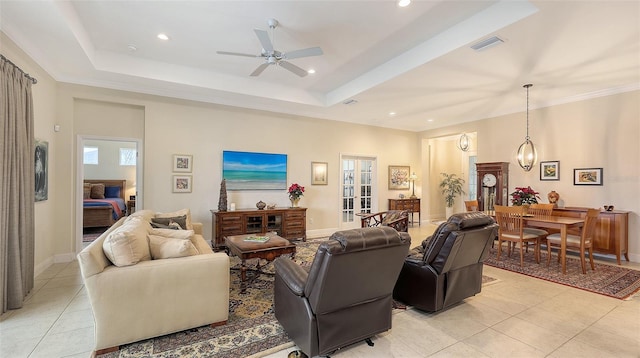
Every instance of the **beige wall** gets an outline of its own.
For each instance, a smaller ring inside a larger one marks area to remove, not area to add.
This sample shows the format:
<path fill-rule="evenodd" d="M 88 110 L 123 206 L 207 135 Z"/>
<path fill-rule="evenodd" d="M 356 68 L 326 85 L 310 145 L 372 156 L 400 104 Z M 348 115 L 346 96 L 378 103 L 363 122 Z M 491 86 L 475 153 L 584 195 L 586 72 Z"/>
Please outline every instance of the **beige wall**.
<path fill-rule="evenodd" d="M 142 134 L 129 127 L 126 136 L 143 139 L 145 207 L 160 211 L 170 211 L 186 207 L 191 209 L 195 220 L 205 223 L 205 236 L 210 239 L 211 209 L 217 208 L 221 175 L 221 150 L 235 150 L 282 153 L 288 155 L 288 183 L 296 182 L 308 187 L 301 205 L 308 207 L 308 229 L 312 232 L 329 232 L 339 227 L 339 159 L 341 154 L 373 156 L 378 160 L 378 208 L 387 209 L 387 199 L 397 197 L 399 192 L 387 190 L 387 165 L 410 165 L 420 178 L 416 183 L 416 194 L 423 199 L 423 219 L 434 215 L 445 206 L 437 203 L 441 196 L 432 192 L 442 168 L 448 168 L 450 158 L 427 150 L 431 139 L 477 131 L 478 162 L 511 161 L 510 190 L 515 186 L 530 185 L 544 195 L 551 190 L 556 190 L 568 206 L 600 206 L 611 203 L 618 209 L 630 211 L 630 252 L 634 261 L 640 261 L 639 227 L 640 147 L 638 139 L 640 132 L 640 92 L 636 91 L 531 111 L 531 136 L 538 148 L 541 160 L 560 160 L 561 181 L 540 182 L 538 168 L 528 173 L 521 171 L 513 159 L 516 149 L 524 137 L 524 113 L 514 114 L 416 134 L 408 132 L 242 109 L 84 86 L 57 83 L 2 34 L 2 53 L 40 81 L 34 88 L 35 124 L 36 137 L 50 142 L 49 200 L 36 203 L 36 273 L 52 262 L 73 259 L 76 251 L 75 228 L 76 222 L 78 134 L 123 137 L 121 132 L 111 132 L 112 127 L 104 126 L 105 108 L 111 108 L 128 118 L 144 117 Z M 193 193 L 171 193 L 171 158 L 176 153 L 194 155 Z M 283 192 L 230 192 L 229 200 L 237 203 L 237 207 L 252 207 L 260 200 L 288 206 L 287 193 Z M 573 187 L 572 168 L 604 167 L 604 185 L 595 187 Z M 311 161 L 329 162 L 329 186 L 309 186 Z M 61 126 L 60 132 L 53 132 L 54 123 Z M 451 147 L 441 151 L 456 153 Z"/>
<path fill-rule="evenodd" d="M 386 185 L 387 166 L 392 164 L 417 166 L 419 150 L 416 133 L 407 132 L 241 109 L 75 85 L 61 84 L 58 93 L 60 118 L 74 118 L 73 133 L 97 135 L 110 116 L 105 115 L 105 104 L 117 105 L 119 111 L 131 112 L 120 115 L 126 117 L 143 108 L 144 114 L 144 180 L 144 207 L 159 211 L 171 211 L 186 207 L 190 208 L 195 220 L 205 223 L 205 237 L 211 238 L 211 209 L 217 208 L 221 178 L 221 158 L 223 149 L 288 154 L 288 183 L 298 182 L 307 188 L 301 204 L 308 207 L 308 230 L 312 233 L 330 233 L 339 228 L 339 171 L 341 154 L 367 155 L 378 157 L 379 209 L 387 209 L 387 198 L 396 196 L 397 192 L 389 192 Z M 171 193 L 172 154 L 193 154 L 193 193 Z M 238 208 L 253 208 L 259 200 L 284 206 L 290 205 L 286 191 L 229 191 L 229 202 L 235 202 Z M 329 186 L 310 186 L 311 161 L 329 162 Z M 67 173 L 75 173 L 76 150 L 73 135 L 68 137 L 69 157 L 61 161 Z M 74 197 L 76 189 L 70 182 L 61 192 Z M 73 236 L 73 232 L 66 228 L 61 230 L 61 236 Z M 71 242 L 61 244 L 60 250 L 69 250 Z M 394 143 L 394 146 L 383 146 L 379 143 Z M 68 223 L 67 214 L 59 219 Z M 122 137 L 123 133 L 106 133 Z"/>
<path fill-rule="evenodd" d="M 529 172 L 524 172 L 515 161 L 515 154 L 519 145 L 524 141 L 526 113 L 520 113 L 482 120 L 459 126 L 448 127 L 421 133 L 422 141 L 467 131 L 477 131 L 478 163 L 504 161 L 510 162 L 509 193 L 517 186 L 530 186 L 541 194 L 542 201 L 547 202 L 546 194 L 553 190 L 558 192 L 564 205 L 571 207 L 600 207 L 609 204 L 620 210 L 630 211 L 629 222 L 629 250 L 634 262 L 640 261 L 640 221 L 638 215 L 640 211 L 640 140 L 640 91 L 635 91 L 549 107 L 530 111 L 530 135 L 537 148 L 539 161 L 560 161 L 560 181 L 539 181 L 539 165 Z M 573 186 L 573 168 L 603 168 L 603 186 Z"/>

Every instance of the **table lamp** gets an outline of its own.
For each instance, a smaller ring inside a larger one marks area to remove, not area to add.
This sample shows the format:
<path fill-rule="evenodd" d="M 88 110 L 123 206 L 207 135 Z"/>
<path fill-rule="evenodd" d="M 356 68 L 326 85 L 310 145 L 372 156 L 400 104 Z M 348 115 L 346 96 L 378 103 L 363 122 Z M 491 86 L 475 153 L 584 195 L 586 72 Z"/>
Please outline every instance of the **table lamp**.
<path fill-rule="evenodd" d="M 413 188 L 412 195 L 409 197 L 412 199 L 417 199 L 417 196 L 415 194 L 415 181 L 417 178 L 417 174 L 416 176 L 415 172 L 411 174 L 409 178 L 411 180 L 413 184 Z"/>

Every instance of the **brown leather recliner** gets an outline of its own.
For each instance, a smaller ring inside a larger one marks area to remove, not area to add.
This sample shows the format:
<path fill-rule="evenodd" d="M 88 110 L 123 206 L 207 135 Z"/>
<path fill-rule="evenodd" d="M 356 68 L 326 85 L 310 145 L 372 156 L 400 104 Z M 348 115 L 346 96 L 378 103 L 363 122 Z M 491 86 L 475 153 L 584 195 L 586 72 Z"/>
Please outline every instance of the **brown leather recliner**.
<path fill-rule="evenodd" d="M 393 293 L 394 299 L 422 310 L 432 312 L 442 310 L 478 293 L 481 292 L 483 263 L 496 236 L 498 227 L 493 218 L 481 212 L 467 212 L 452 215 L 447 222 L 441 224 L 436 230 L 432 236 L 423 241 L 422 245 L 412 249 L 405 261 Z"/>
<path fill-rule="evenodd" d="M 318 249 L 313 262 L 308 272 L 289 258 L 281 257 L 274 261 L 276 272 L 275 281 L 274 304 L 275 315 L 289 336 L 303 352 L 309 356 L 325 355 L 351 344 L 362 341 L 391 328 L 392 291 L 410 246 L 410 236 L 405 232 L 400 233 L 389 227 L 378 227 L 342 231 L 334 233 L 327 242 L 322 243 Z"/>

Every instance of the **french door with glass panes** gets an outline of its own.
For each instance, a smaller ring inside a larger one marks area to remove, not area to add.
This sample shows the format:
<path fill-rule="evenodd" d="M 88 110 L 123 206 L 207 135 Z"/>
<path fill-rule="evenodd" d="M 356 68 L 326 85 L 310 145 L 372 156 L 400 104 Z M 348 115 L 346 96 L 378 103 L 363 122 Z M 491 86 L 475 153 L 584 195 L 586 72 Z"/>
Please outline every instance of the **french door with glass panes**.
<path fill-rule="evenodd" d="M 361 213 L 371 213 L 375 208 L 377 201 L 376 178 L 376 162 L 375 158 L 366 157 L 342 156 L 341 165 L 342 180 L 341 185 L 341 202 L 342 206 L 341 211 L 341 229 L 347 229 L 360 227 L 360 216 L 355 215 Z"/>

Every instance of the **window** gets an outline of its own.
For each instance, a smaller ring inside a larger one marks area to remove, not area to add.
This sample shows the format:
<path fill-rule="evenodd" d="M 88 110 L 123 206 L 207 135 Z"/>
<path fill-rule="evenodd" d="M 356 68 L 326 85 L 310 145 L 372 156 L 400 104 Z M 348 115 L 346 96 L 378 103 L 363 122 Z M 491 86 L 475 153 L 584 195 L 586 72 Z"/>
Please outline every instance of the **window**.
<path fill-rule="evenodd" d="M 136 164 L 136 150 L 132 148 L 120 148 L 120 151 L 119 162 L 121 166 L 135 166 Z"/>
<path fill-rule="evenodd" d="M 99 163 L 98 156 L 99 152 L 97 147 L 92 147 L 86 146 L 82 149 L 84 149 L 83 162 L 83 164 L 88 165 L 86 164 L 93 165 L 98 165 Z"/>

